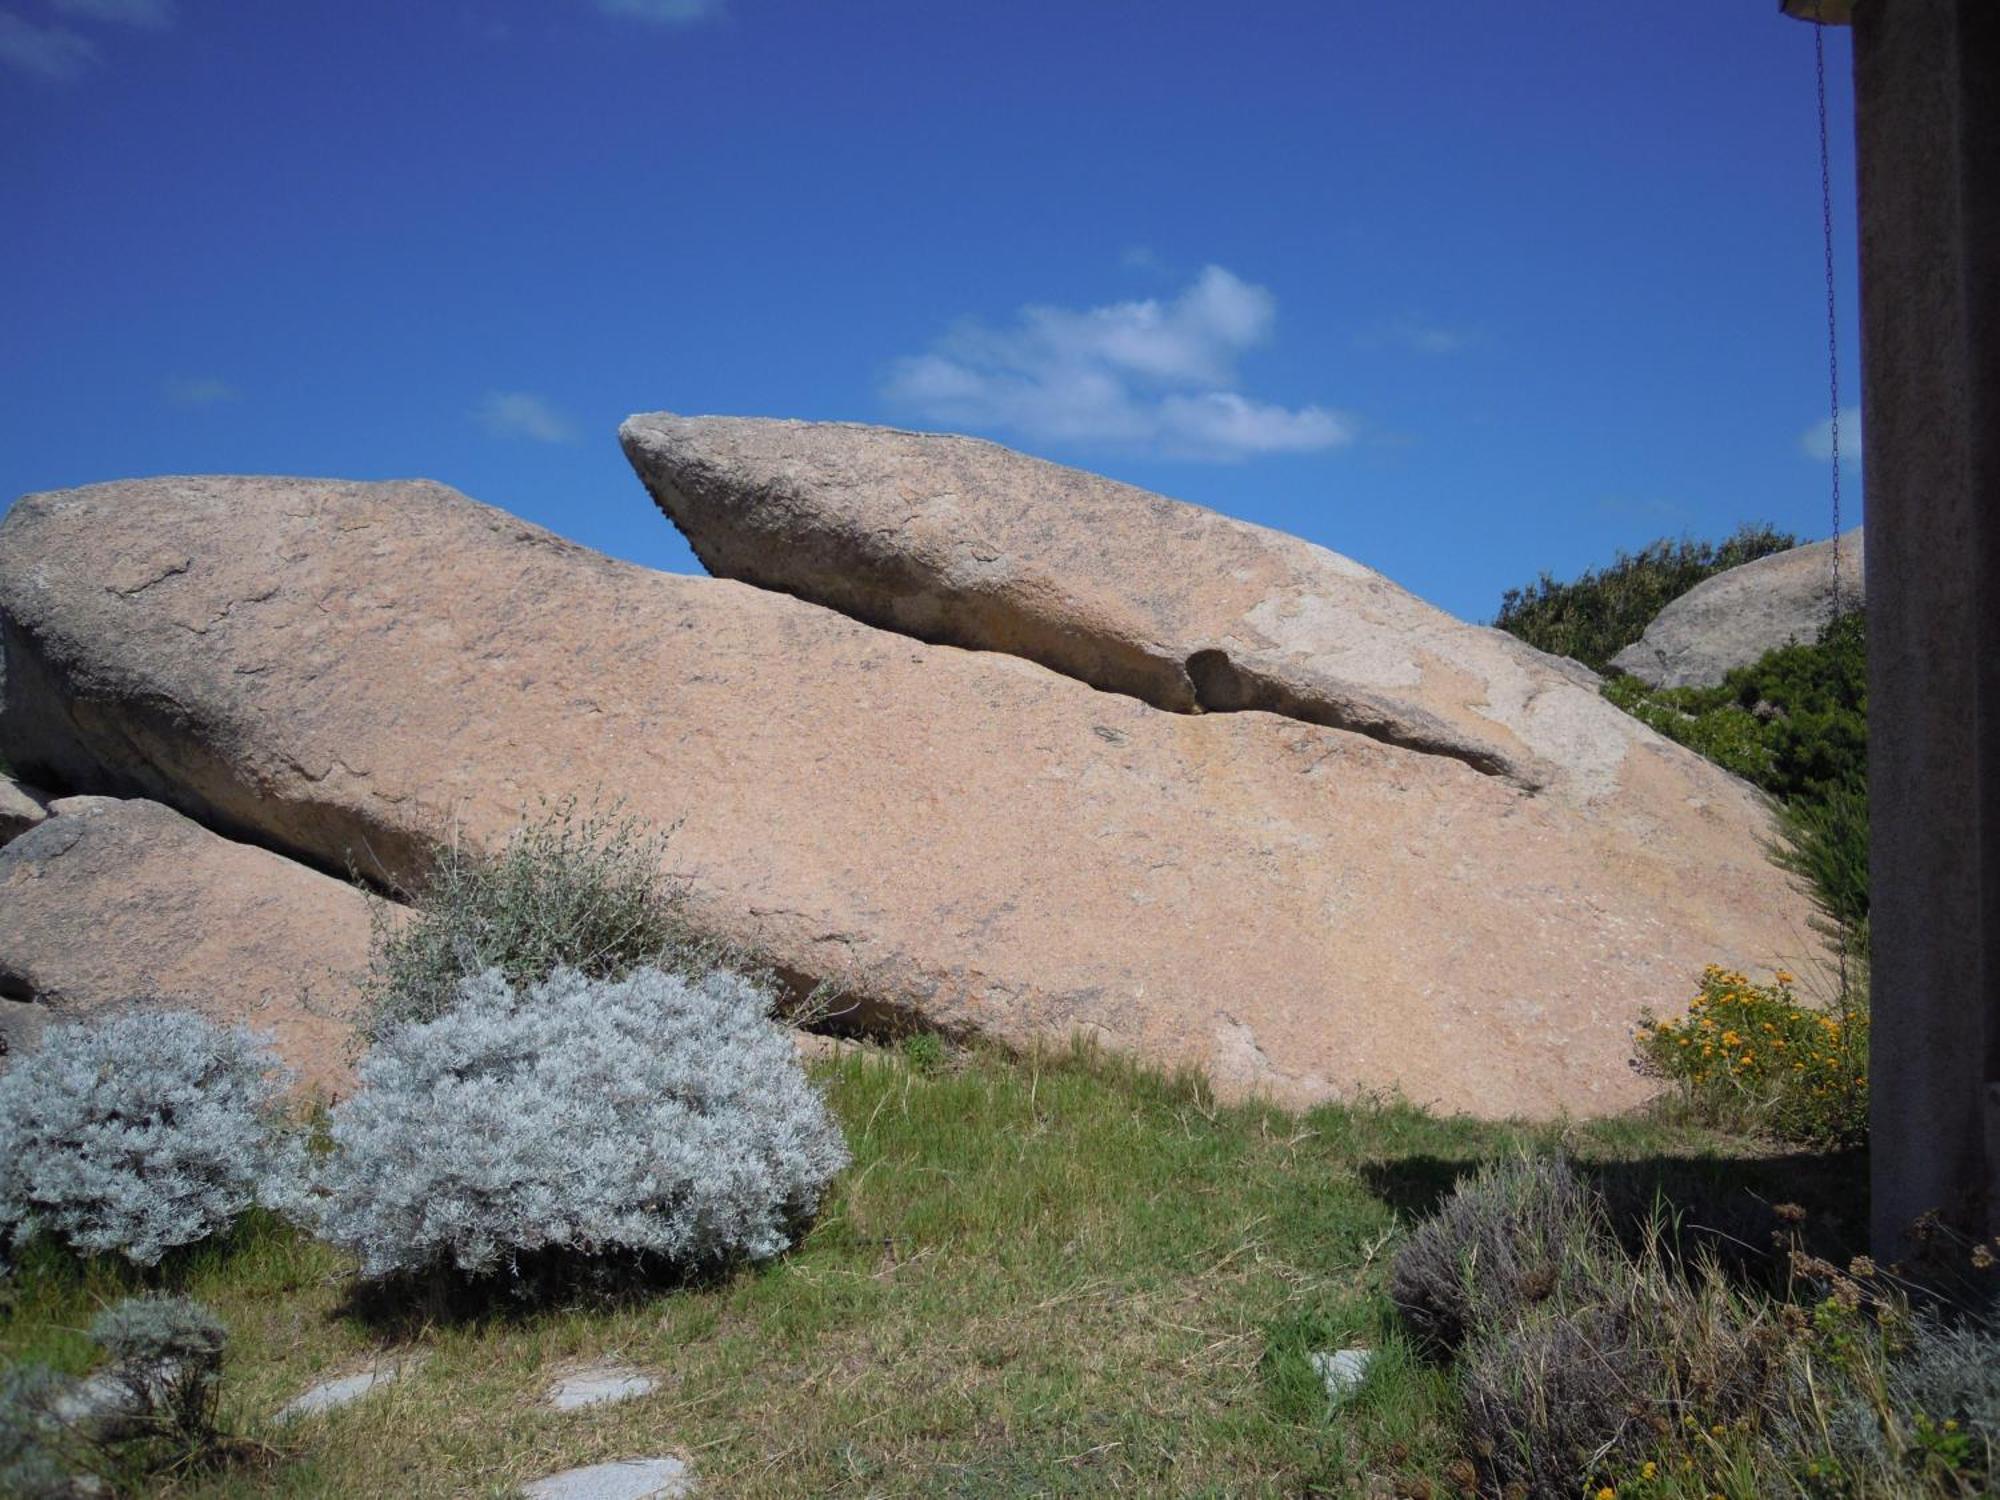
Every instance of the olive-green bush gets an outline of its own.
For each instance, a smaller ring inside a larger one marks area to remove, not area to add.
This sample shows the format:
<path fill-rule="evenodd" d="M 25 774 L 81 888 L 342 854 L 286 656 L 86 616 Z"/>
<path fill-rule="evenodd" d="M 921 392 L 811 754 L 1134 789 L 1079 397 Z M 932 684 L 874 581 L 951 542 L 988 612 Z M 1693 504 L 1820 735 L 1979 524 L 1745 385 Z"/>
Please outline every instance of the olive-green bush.
<path fill-rule="evenodd" d="M 1710 576 L 1798 545 L 1798 538 L 1762 523 L 1747 523 L 1722 542 L 1658 539 L 1634 553 L 1620 552 L 1613 563 L 1561 583 L 1546 571 L 1529 587 L 1506 590 L 1494 624 L 1544 651 L 1573 658 L 1600 672 L 1615 653 L 1637 640 L 1664 606 Z"/>

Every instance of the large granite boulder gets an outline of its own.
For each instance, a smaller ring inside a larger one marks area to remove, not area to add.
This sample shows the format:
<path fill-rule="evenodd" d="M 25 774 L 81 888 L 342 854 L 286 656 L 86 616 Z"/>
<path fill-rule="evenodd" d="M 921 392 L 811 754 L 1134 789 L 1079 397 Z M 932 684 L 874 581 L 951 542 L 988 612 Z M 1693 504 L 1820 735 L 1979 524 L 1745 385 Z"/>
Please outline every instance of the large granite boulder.
<path fill-rule="evenodd" d="M 1834 541 L 1828 540 L 1770 555 L 1710 577 L 1667 605 L 1648 626 L 1641 639 L 1619 652 L 1608 665 L 1613 672 L 1631 675 L 1654 687 L 1704 687 L 1719 684 L 1730 670 L 1755 663 L 1768 652 L 1791 643 L 1812 643 L 1834 616 Z M 1841 606 L 1852 610 L 1865 604 L 1864 532 L 1859 526 L 1838 537 Z"/>
<path fill-rule="evenodd" d="M 148 795 L 325 864 L 409 877 L 439 839 L 499 840 L 541 797 L 615 795 L 635 814 L 678 827 L 669 854 L 704 931 L 756 947 L 790 979 L 842 985 L 862 1022 L 909 1019 L 1025 1045 L 1081 1033 L 1160 1062 L 1204 1065 L 1225 1090 L 1307 1103 L 1370 1087 L 1484 1115 L 1612 1112 L 1649 1092 L 1626 1064 L 1638 1008 L 1676 1004 L 1704 962 L 1799 966 L 1808 958 L 1809 910 L 1763 858 L 1766 812 L 1745 786 L 1643 729 L 1581 747 L 1565 795 L 1536 795 L 1461 758 L 1268 713 L 1170 713 L 1008 655 L 931 645 L 742 583 L 659 574 L 601 557 L 435 484 L 181 477 L 28 496 L 0 524 L 0 755 L 61 783 Z M 1566 680 L 1551 672 L 1528 680 L 1544 696 Z"/>
<path fill-rule="evenodd" d="M 0 849 L 0 992 L 13 1001 L 0 1022 L 10 1052 L 28 1050 L 45 1021 L 81 1018 L 133 1003 L 196 1011 L 219 1023 L 243 1023 L 272 1033 L 274 1047 L 306 1088 L 332 1095 L 351 1087 L 355 981 L 369 960 L 370 900 L 354 888 L 272 852 L 224 839 L 157 802 L 78 796 L 56 802 L 54 816 Z"/>
<path fill-rule="evenodd" d="M 1260 709 L 1463 762 L 1522 787 L 1585 802 L 1614 791 L 1629 746 L 1645 732 L 1599 696 L 1587 670 L 1446 614 L 1353 560 L 1298 538 L 975 439 L 860 425 L 654 414 L 627 419 L 620 438 L 641 479 L 711 572 L 796 595 L 917 638 L 1021 656 L 1096 686 L 1178 712 Z"/>

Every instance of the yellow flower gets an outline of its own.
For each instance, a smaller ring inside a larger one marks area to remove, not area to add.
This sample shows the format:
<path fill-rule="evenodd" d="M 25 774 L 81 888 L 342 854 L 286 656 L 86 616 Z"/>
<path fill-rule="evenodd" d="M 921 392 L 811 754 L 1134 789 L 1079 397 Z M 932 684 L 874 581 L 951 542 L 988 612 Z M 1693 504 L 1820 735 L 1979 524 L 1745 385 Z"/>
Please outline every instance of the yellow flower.
<path fill-rule="evenodd" d="M 1657 1466 L 1654 1461 L 1648 1460 L 1642 1465 L 1640 1473 L 1642 1479 L 1651 1480 L 1657 1474 Z"/>
<path fill-rule="evenodd" d="M 1604 1486 L 1597 1491 L 1596 1500 L 1616 1500 L 1616 1490 L 1610 1486 Z"/>
<path fill-rule="evenodd" d="M 1775 972 L 1774 979 L 1779 985 L 1789 985 L 1793 983 L 1795 976 L 1786 970 L 1780 969 Z"/>

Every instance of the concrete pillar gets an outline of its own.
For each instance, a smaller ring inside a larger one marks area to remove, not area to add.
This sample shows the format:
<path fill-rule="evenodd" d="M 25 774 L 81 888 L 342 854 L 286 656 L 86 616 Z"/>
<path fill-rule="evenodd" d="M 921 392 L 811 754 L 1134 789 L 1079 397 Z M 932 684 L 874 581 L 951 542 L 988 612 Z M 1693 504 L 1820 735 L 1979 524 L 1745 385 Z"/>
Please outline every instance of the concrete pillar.
<path fill-rule="evenodd" d="M 1873 983 L 1872 1229 L 1877 1255 L 1894 1258 L 1910 1223 L 1930 1209 L 1975 1235 L 2000 1233 L 2000 4 L 1993 0 L 1855 0 L 1852 16 L 1858 145 L 1864 455 L 1867 500 Z"/>

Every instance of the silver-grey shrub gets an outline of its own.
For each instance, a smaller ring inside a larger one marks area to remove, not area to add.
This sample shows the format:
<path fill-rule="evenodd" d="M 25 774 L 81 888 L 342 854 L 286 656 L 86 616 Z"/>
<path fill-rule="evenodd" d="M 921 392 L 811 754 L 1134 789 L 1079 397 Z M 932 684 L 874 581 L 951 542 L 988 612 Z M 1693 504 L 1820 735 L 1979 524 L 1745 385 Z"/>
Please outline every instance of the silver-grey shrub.
<path fill-rule="evenodd" d="M 690 977 L 644 968 L 622 979 L 592 979 L 563 968 L 543 982 L 517 988 L 493 971 L 462 982 L 456 1006 L 436 1019 L 389 1027 L 359 1067 L 359 1089 L 331 1112 L 331 1151 L 315 1159 L 294 1211 L 326 1239 L 358 1255 L 364 1276 L 454 1270 L 472 1278 L 520 1268 L 528 1260 L 644 1259 L 686 1268 L 780 1253 L 847 1158 L 840 1130 L 800 1066 L 767 988 L 725 969 Z"/>
<path fill-rule="evenodd" d="M 0 1073 L 0 1239 L 17 1244 L 46 1231 L 83 1254 L 116 1252 L 141 1265 L 156 1264 L 170 1249 L 197 1242 L 226 1229 L 258 1198 L 260 1186 L 277 1167 L 284 1075 L 259 1036 L 242 1028 L 221 1028 L 187 1011 L 129 1011 L 93 1022 L 51 1026 L 34 1053 Z"/>

